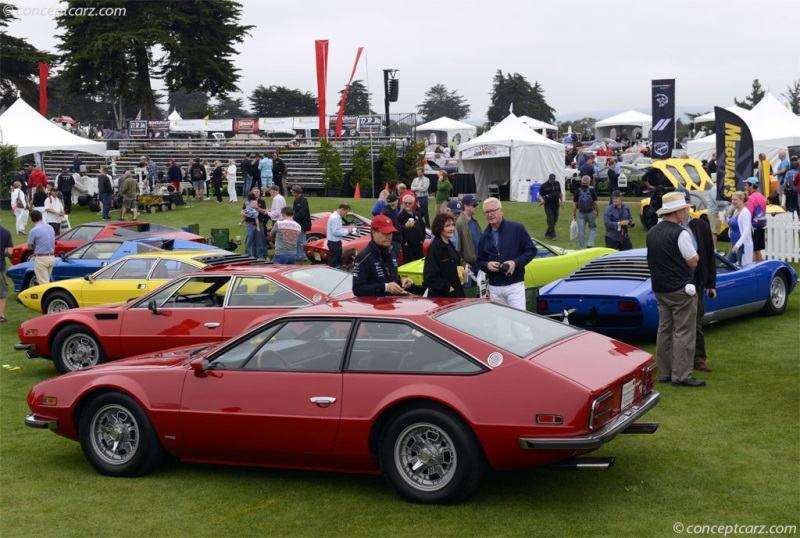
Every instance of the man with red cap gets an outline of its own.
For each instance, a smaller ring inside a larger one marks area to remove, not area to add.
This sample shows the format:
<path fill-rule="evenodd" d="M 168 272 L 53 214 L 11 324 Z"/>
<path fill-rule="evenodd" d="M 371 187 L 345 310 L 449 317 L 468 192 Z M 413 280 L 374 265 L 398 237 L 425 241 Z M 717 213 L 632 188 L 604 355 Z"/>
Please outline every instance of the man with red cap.
<path fill-rule="evenodd" d="M 391 247 L 392 235 L 396 230 L 390 218 L 379 214 L 371 220 L 371 241 L 357 256 L 354 264 L 353 275 L 353 293 L 357 296 L 405 295 L 413 283 L 410 278 L 399 278 L 397 258 L 393 256 Z"/>

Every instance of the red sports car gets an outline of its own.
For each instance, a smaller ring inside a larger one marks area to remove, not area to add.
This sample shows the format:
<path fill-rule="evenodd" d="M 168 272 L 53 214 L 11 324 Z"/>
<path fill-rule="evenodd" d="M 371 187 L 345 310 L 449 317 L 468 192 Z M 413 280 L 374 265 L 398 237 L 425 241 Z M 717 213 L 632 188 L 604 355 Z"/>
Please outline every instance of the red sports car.
<path fill-rule="evenodd" d="M 327 226 L 328 220 L 332 212 L 320 212 L 311 215 L 311 229 L 306 233 L 307 242 L 315 241 L 326 238 L 327 234 Z M 355 213 L 349 212 L 343 219 L 343 226 L 347 227 L 352 226 L 362 226 L 368 229 L 372 220 Z"/>
<path fill-rule="evenodd" d="M 550 465 L 566 468 L 608 468 L 614 458 L 578 458 L 608 443 L 619 433 L 653 433 L 658 424 L 635 422 L 658 403 L 660 396 L 653 388 L 657 370 L 651 355 L 628 344 L 483 299 L 361 298 L 314 305 L 277 317 L 228 342 L 188 347 L 91 368 L 39 383 L 29 391 L 27 425 L 80 441 L 85 457 L 98 472 L 112 476 L 139 476 L 153 471 L 167 453 L 185 461 L 373 473 L 381 473 L 408 500 L 424 503 L 457 503 L 475 492 L 487 468 L 506 469 Z"/>
<path fill-rule="evenodd" d="M 352 297 L 352 278 L 350 274 L 323 266 L 253 265 L 239 265 L 233 264 L 207 268 L 177 277 L 150 293 L 128 303 L 101 307 L 86 307 L 40 316 L 23 322 L 18 329 L 19 342 L 14 349 L 26 351 L 29 358 L 40 357 L 51 359 L 61 374 L 91 366 L 107 361 L 184 345 L 217 342 L 236 336 L 256 323 L 299 307 L 322 301 Z"/>
<path fill-rule="evenodd" d="M 55 245 L 55 257 L 63 253 L 68 253 L 91 240 L 115 237 L 134 238 L 142 237 L 142 234 L 149 235 L 156 235 L 162 238 L 175 238 L 202 243 L 206 243 L 206 239 L 201 236 L 187 232 L 177 228 L 153 223 L 134 221 L 113 221 L 109 222 L 97 222 L 78 225 L 58 236 Z M 32 253 L 29 249 L 27 243 L 23 243 L 13 248 L 11 259 L 13 265 L 28 261 Z"/>

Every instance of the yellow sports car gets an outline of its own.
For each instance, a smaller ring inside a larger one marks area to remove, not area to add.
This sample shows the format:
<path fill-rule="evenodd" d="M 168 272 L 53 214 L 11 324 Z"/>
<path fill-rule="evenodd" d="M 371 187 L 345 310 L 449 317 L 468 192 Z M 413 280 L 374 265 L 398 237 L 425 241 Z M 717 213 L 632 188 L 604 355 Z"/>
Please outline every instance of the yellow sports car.
<path fill-rule="evenodd" d="M 31 287 L 18 294 L 17 301 L 26 307 L 38 312 L 51 313 L 79 307 L 100 305 L 124 302 L 141 296 L 179 275 L 197 270 L 211 264 L 228 263 L 246 258 L 224 251 L 196 250 L 198 251 L 158 252 L 132 255 L 121 259 L 86 277 L 69 279 Z"/>

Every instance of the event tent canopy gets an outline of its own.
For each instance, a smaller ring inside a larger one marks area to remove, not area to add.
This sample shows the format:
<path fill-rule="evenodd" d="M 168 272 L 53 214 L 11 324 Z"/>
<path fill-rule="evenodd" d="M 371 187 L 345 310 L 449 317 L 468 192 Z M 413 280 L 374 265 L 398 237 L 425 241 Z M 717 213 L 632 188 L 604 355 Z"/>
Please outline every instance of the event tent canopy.
<path fill-rule="evenodd" d="M 711 112 L 695 117 L 693 121 L 696 125 L 698 123 L 715 122 L 715 112 L 712 110 Z M 726 108 L 726 110 L 730 111 L 742 117 L 742 112 L 749 113 L 746 109 L 739 107 L 736 105 L 732 105 Z"/>
<path fill-rule="evenodd" d="M 0 143 L 16 146 L 18 156 L 39 152 L 54 150 L 85 152 L 103 156 L 107 153 L 105 142 L 94 141 L 71 134 L 45 118 L 21 99 L 20 98 L 0 116 Z"/>
<path fill-rule="evenodd" d="M 550 173 L 555 173 L 563 189 L 565 149 L 563 144 L 553 141 L 535 132 L 514 115 L 511 114 L 493 128 L 482 135 L 459 146 L 460 171 L 475 174 L 477 194 L 479 198 L 487 198 L 490 184 L 504 184 L 510 181 L 510 200 L 515 201 L 528 201 L 528 194 L 521 191 L 520 186 L 529 185 L 526 180 L 530 180 L 541 183 L 547 180 Z"/>
<path fill-rule="evenodd" d="M 417 125 L 416 132 L 417 141 L 427 137 L 432 144 L 436 142 L 445 145 L 452 141 L 458 145 L 476 137 L 477 127 L 473 125 L 462 122 L 446 117 L 442 117 L 418 126 Z"/>
<path fill-rule="evenodd" d="M 173 112 L 170 113 L 167 119 L 171 121 L 174 120 L 181 120 L 183 119 L 176 109 L 173 109 Z"/>
<path fill-rule="evenodd" d="M 538 132 L 540 132 L 544 135 L 546 130 L 558 131 L 557 127 L 540 120 L 522 115 L 524 116 L 519 116 L 519 120 L 530 128 Z"/>
<path fill-rule="evenodd" d="M 595 139 L 611 138 L 611 130 L 617 128 L 633 127 L 634 132 L 637 128 L 641 130 L 642 134 L 642 138 L 649 138 L 649 134 L 652 127 L 652 116 L 638 112 L 634 110 L 630 110 L 597 122 L 595 125 Z M 631 133 L 630 139 L 634 140 L 633 131 Z"/>
<path fill-rule="evenodd" d="M 782 149 L 786 150 L 790 146 L 800 145 L 800 118 L 789 110 L 773 95 L 769 93 L 751 110 L 733 111 L 743 119 L 750 129 L 754 145 L 754 161 L 758 154 L 765 153 L 769 160 L 774 161 L 777 157 L 778 151 Z M 716 150 L 716 135 L 711 135 L 698 140 L 690 140 L 687 144 L 687 152 L 690 157 L 700 160 L 709 159 Z"/>

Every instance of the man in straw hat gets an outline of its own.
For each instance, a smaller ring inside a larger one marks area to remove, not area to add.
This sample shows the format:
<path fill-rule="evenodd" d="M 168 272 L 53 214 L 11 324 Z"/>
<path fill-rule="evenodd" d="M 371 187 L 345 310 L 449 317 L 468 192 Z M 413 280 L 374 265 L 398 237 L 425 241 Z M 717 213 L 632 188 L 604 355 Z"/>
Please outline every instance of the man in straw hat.
<path fill-rule="evenodd" d="M 663 219 L 647 233 L 646 237 L 647 249 L 647 260 L 651 275 L 652 288 L 656 296 L 659 314 L 656 357 L 661 382 L 672 382 L 673 386 L 697 387 L 705 385 L 705 381 L 694 379 L 692 375 L 696 339 L 697 291 L 693 283 L 694 269 L 700 260 L 691 232 L 682 226 L 690 206 L 681 192 L 672 192 L 664 195 L 662 208 L 656 213 Z"/>

